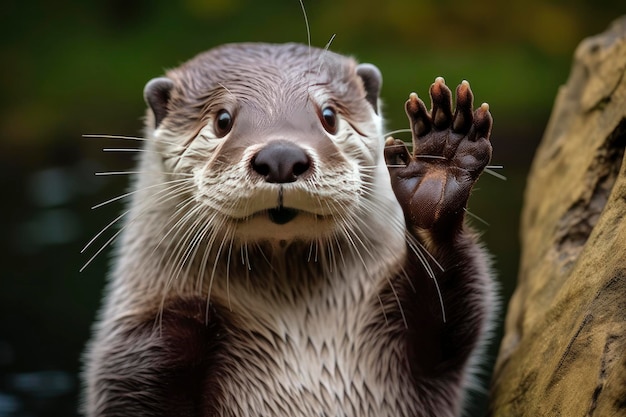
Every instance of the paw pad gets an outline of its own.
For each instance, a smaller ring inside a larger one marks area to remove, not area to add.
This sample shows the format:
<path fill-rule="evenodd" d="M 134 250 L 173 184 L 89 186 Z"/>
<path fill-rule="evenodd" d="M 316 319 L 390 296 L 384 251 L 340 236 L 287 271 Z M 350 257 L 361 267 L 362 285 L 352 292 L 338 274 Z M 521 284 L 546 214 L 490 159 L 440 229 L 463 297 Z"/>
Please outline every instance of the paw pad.
<path fill-rule="evenodd" d="M 405 144 L 400 140 L 388 138 L 385 143 L 385 157 L 391 176 L 393 189 L 409 221 L 420 228 L 430 228 L 444 220 L 462 220 L 465 207 L 473 185 L 490 160 L 492 149 L 489 140 L 493 121 L 490 113 L 488 104 L 484 103 L 475 110 L 473 108 L 473 94 L 468 82 L 463 80 L 456 90 L 456 104 L 453 112 L 452 93 L 442 77 L 438 77 L 430 87 L 431 107 L 430 112 L 416 93 L 411 93 L 405 105 L 412 132 L 413 152 L 409 152 Z M 459 224 L 453 221 L 449 224 Z"/>

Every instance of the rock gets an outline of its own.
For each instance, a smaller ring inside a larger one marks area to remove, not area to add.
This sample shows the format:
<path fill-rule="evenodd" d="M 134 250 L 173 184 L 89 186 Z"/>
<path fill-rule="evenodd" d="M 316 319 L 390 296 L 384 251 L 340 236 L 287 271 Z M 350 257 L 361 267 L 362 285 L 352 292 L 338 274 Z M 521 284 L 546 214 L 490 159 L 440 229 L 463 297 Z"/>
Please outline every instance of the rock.
<path fill-rule="evenodd" d="M 569 79 L 558 93 L 551 118 L 532 165 L 527 186 L 521 224 L 522 252 L 517 288 L 510 302 L 505 324 L 505 332 L 494 373 L 489 415 L 496 417 L 536 416 L 626 416 L 626 166 L 623 162 L 626 143 L 626 16 L 613 23 L 605 33 L 584 40 L 578 47 Z"/>

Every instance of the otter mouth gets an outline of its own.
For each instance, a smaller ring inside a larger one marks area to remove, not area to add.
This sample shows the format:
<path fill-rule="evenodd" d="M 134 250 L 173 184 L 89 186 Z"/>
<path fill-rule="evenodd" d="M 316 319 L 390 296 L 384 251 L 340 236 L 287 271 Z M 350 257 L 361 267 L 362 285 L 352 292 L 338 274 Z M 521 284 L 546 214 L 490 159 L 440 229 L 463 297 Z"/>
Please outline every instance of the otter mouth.
<path fill-rule="evenodd" d="M 287 208 L 283 207 L 277 207 L 279 208 L 270 209 L 267 211 L 270 221 L 276 224 L 281 225 L 285 224 L 291 221 L 298 215 L 300 211 L 296 209 Z"/>

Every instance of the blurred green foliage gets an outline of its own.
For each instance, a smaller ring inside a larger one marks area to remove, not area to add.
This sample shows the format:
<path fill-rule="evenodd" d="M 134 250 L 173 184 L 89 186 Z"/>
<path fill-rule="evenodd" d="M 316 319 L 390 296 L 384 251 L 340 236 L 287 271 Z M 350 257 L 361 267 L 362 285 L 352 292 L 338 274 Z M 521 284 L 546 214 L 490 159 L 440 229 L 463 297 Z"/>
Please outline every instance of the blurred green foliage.
<path fill-rule="evenodd" d="M 115 0 L 95 1 L 21 2 L 8 0 L 3 7 L 0 43 L 2 50 L 0 138 L 15 144 L 53 140 L 61 134 L 126 127 L 142 113 L 141 87 L 148 79 L 214 45 L 234 41 L 307 42 L 305 24 L 298 0 L 185 0 L 181 1 Z M 543 2 L 536 0 L 428 1 L 314 0 L 305 2 L 313 45 L 322 46 L 336 33 L 332 48 L 380 66 L 386 78 L 384 96 L 396 102 L 417 85 L 425 94 L 428 83 L 437 75 L 445 75 L 451 84 L 467 77 L 481 96 L 490 99 L 496 112 L 512 123 L 530 111 L 532 117 L 546 114 L 557 86 L 563 81 L 572 51 L 580 39 L 604 28 L 623 5 L 620 1 L 592 1 L 588 0 Z"/>

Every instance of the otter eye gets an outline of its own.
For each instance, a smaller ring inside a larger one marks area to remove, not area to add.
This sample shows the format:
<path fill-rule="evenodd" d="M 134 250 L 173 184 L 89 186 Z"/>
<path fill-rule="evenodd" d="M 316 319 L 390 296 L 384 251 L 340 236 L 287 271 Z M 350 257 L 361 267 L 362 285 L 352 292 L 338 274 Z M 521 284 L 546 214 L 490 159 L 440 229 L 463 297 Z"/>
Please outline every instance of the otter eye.
<path fill-rule="evenodd" d="M 336 112 L 333 108 L 329 107 L 322 108 L 321 117 L 322 123 L 326 131 L 331 134 L 335 134 L 337 131 L 337 117 Z"/>
<path fill-rule="evenodd" d="M 215 121 L 215 131 L 218 136 L 222 137 L 229 133 L 232 127 L 233 123 L 233 118 L 231 114 L 226 110 L 220 110 L 217 114 Z"/>

